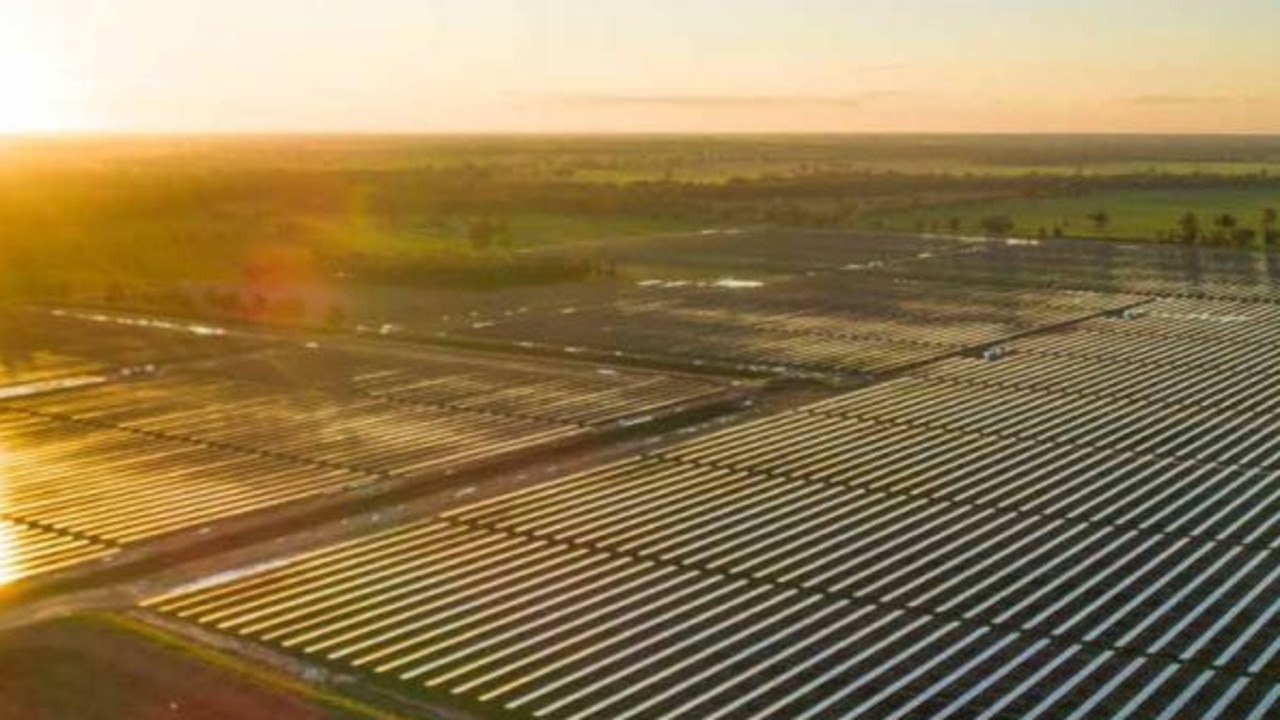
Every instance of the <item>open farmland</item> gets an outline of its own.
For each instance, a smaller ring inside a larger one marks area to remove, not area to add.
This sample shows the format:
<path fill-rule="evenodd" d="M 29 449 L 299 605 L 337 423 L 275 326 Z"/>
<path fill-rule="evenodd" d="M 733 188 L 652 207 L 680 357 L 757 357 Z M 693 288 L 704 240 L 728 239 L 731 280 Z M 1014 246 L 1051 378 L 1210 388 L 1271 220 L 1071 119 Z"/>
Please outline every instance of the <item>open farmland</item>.
<path fill-rule="evenodd" d="M 857 268 L 836 267 L 781 279 L 844 304 L 839 322 L 826 306 L 797 300 L 786 320 L 802 319 L 853 358 L 863 358 L 859 327 L 920 343 L 930 321 L 943 341 L 930 356 L 887 364 L 865 387 L 526 490 L 313 551 L 243 579 L 159 594 L 147 606 L 218 632 L 351 672 L 410 695 L 453 701 L 487 716 L 518 718 L 775 718 L 1271 717 L 1280 703 L 1280 397 L 1267 381 L 1280 346 L 1275 273 L 1265 256 L 1083 245 L 980 243 L 956 245 L 959 252 L 918 251 Z M 676 286 L 682 311 L 701 294 L 705 336 L 742 325 L 760 338 L 759 308 L 774 301 L 766 286 L 740 289 Z M 857 290 L 864 281 L 894 309 L 918 309 L 911 323 L 880 326 Z M 1111 281 L 1145 259 L 1150 274 L 1131 283 Z M 975 317 L 1003 320 L 980 330 Z"/>

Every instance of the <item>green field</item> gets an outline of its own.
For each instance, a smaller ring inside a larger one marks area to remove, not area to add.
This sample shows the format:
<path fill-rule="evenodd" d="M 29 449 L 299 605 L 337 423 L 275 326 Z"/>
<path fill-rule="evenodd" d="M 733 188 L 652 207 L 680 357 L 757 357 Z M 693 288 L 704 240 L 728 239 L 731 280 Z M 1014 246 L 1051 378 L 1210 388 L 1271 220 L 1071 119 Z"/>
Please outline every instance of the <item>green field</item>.
<path fill-rule="evenodd" d="M 1226 213 L 1238 218 L 1240 227 L 1256 229 L 1261 235 L 1264 208 L 1280 209 L 1280 189 L 1261 188 L 1173 190 L 1112 190 L 1067 197 L 1021 198 L 937 205 L 923 208 L 869 214 L 863 226 L 910 232 L 918 230 L 944 232 L 953 227 L 956 219 L 960 220 L 962 232 L 981 233 L 981 220 L 993 216 L 1007 216 L 1015 225 L 1014 234 L 1023 235 L 1053 234 L 1057 228 L 1070 237 L 1111 238 L 1147 240 L 1165 239 L 1164 233 L 1177 233 L 1179 220 L 1188 212 L 1195 213 L 1211 233 L 1213 218 Z M 1109 217 L 1101 226 L 1093 219 L 1101 211 Z"/>

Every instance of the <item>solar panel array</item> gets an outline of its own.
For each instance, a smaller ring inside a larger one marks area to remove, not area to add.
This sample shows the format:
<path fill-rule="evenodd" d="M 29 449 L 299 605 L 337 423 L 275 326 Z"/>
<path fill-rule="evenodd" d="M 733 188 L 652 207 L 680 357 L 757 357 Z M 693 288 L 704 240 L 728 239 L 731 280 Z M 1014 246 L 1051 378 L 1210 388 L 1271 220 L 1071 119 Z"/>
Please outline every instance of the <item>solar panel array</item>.
<path fill-rule="evenodd" d="M 585 436 L 608 423 L 623 421 L 721 393 L 726 385 L 709 380 L 605 369 L 486 366 L 482 361 L 416 353 L 396 355 L 264 347 L 260 350 L 143 375 L 52 392 L 13 395 L 0 400 L 0 585 L 107 555 L 157 537 L 300 500 L 344 492 L 395 477 L 409 478 Z"/>
<path fill-rule="evenodd" d="M 323 352 L 297 348 L 282 348 L 259 354 L 223 359 L 190 367 L 190 371 L 201 376 L 245 381 L 292 389 L 329 391 L 348 398 L 374 398 L 395 403 L 491 414 L 584 426 L 599 425 L 641 415 L 724 392 L 725 383 L 698 377 L 636 371 L 607 367 L 559 367 L 543 363 L 487 358 L 478 363 L 474 358 L 431 354 L 392 355 L 327 349 Z"/>
<path fill-rule="evenodd" d="M 51 418 L 64 418 L 199 444 L 298 460 L 319 465 L 387 475 L 409 475 L 483 456 L 488 456 L 567 438 L 583 431 L 580 426 L 479 412 L 386 403 L 375 399 L 353 400 L 316 391 L 282 390 L 271 386 L 218 378 L 205 379 L 175 375 L 148 381 L 102 385 L 71 392 L 15 399 L 6 405 Z"/>
<path fill-rule="evenodd" d="M 850 394 L 447 514 L 443 517 L 311 553 L 284 566 L 222 585 L 156 598 L 149 605 L 174 615 L 512 717 L 603 718 L 1271 717 L 1280 697 L 1280 440 L 1264 363 L 1280 335 L 1270 309 L 1246 308 L 1253 319 L 1227 324 L 1223 304 L 1169 300 L 1150 305 L 1147 314 L 1014 342 L 1003 361 L 951 360 Z M 1219 357 L 1191 355 L 1179 364 L 1176 348 L 1227 326 L 1237 339 Z M 1134 337 L 1171 349 L 1175 361 L 1157 362 L 1131 350 Z M 1196 391 L 1197 378 L 1235 395 L 1254 403 L 1206 400 Z M 1098 349 L 1085 362 L 1052 349 L 1079 342 Z"/>
<path fill-rule="evenodd" d="M 511 317 L 497 316 L 457 326 L 451 332 L 468 337 L 577 348 L 748 368 L 833 373 L 878 373 L 916 364 L 1020 333 L 1083 318 L 1143 302 L 1140 296 L 1069 291 L 1004 290 L 937 283 L 901 282 L 875 273 L 793 278 L 753 289 L 732 290 L 689 287 L 632 289 L 607 302 L 588 307 L 548 308 Z"/>
<path fill-rule="evenodd" d="M 112 548 L 90 540 L 49 530 L 15 520 L 0 518 L 0 586 L 41 573 L 51 572 L 86 561 L 103 558 L 115 552 Z"/>
<path fill-rule="evenodd" d="M 372 478 L 350 470 L 331 468 L 263 453 L 251 453 L 107 427 L 71 422 L 10 411 L 0 411 L 0 475 L 3 479 L 3 517 L 116 547 L 228 516 L 369 482 Z"/>
<path fill-rule="evenodd" d="M 627 356 L 780 373 L 858 374 L 897 371 L 969 347 L 1121 307 L 1152 297 L 1218 298 L 1227 301 L 1280 301 L 1280 255 L 1208 248 L 1050 240 L 959 239 L 755 229 L 610 244 L 605 254 L 620 264 L 616 283 L 583 284 L 585 289 L 560 295 L 523 291 L 451 307 L 448 317 L 424 320 L 421 313 L 397 320 L 409 327 L 468 340 L 560 350 L 590 350 Z"/>
<path fill-rule="evenodd" d="M 117 322 L 106 316 L 11 310 L 0 308 L 0 388 L 47 381 L 57 378 L 104 373 L 112 370 L 147 364 L 171 362 L 223 355 L 248 349 L 252 343 L 220 335 L 194 333 L 174 325 L 158 326 Z"/>
<path fill-rule="evenodd" d="M 949 254 L 944 262 L 910 262 L 897 264 L 891 269 L 896 276 L 967 283 L 996 284 L 1023 287 L 1056 287 L 1174 297 L 1274 301 L 1280 300 L 1280 254 L 1273 250 L 1251 253 L 1235 249 L 1146 243 L 1121 243 L 1063 240 L 1016 241 L 978 241 L 971 244 L 970 252 Z"/>
<path fill-rule="evenodd" d="M 100 372 L 103 368 L 101 364 L 87 361 L 79 358 L 44 352 L 35 352 L 18 359 L 0 360 L 0 387 L 14 386 L 22 384 L 43 382 L 54 378 L 77 375 L 84 375 Z"/>
<path fill-rule="evenodd" d="M 687 235 L 628 238 L 612 238 L 599 244 L 600 253 L 614 263 L 652 268 L 676 266 L 695 268 L 708 268 L 721 272 L 800 273 L 856 265 L 876 265 L 921 255 L 930 256 L 957 251 L 957 244 L 949 238 L 890 235 L 852 235 L 848 232 L 797 228 L 771 229 L 709 230 Z"/>

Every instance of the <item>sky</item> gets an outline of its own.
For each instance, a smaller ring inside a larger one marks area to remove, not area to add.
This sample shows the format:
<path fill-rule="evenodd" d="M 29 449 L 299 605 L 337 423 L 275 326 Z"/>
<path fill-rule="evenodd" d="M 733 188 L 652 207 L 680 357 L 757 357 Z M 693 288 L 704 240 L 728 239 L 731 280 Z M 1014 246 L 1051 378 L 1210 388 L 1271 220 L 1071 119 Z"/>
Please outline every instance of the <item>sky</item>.
<path fill-rule="evenodd" d="M 1273 0 L 411 0 L 0 0 L 0 132 L 40 132 L 1266 132 L 1280 132 L 1280 2 Z"/>

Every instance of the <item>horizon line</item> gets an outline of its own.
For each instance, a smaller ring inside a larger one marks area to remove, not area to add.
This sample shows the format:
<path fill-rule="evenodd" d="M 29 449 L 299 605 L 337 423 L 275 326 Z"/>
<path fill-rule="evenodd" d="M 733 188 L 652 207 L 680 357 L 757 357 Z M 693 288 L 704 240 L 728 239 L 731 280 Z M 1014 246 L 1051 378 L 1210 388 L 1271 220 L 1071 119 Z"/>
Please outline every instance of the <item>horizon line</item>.
<path fill-rule="evenodd" d="M 621 138 L 677 138 L 760 137 L 794 138 L 891 137 L 1167 137 L 1190 138 L 1280 138 L 1280 129 L 1252 131 L 1225 130 L 1219 131 L 1100 130 L 1082 131 L 1058 130 L 844 130 L 737 130 L 733 129 L 691 130 L 509 130 L 303 129 L 294 130 L 274 129 L 188 130 L 183 129 L 141 130 L 64 130 L 0 131 L 0 142 L 18 140 L 173 139 L 333 138 Z"/>

